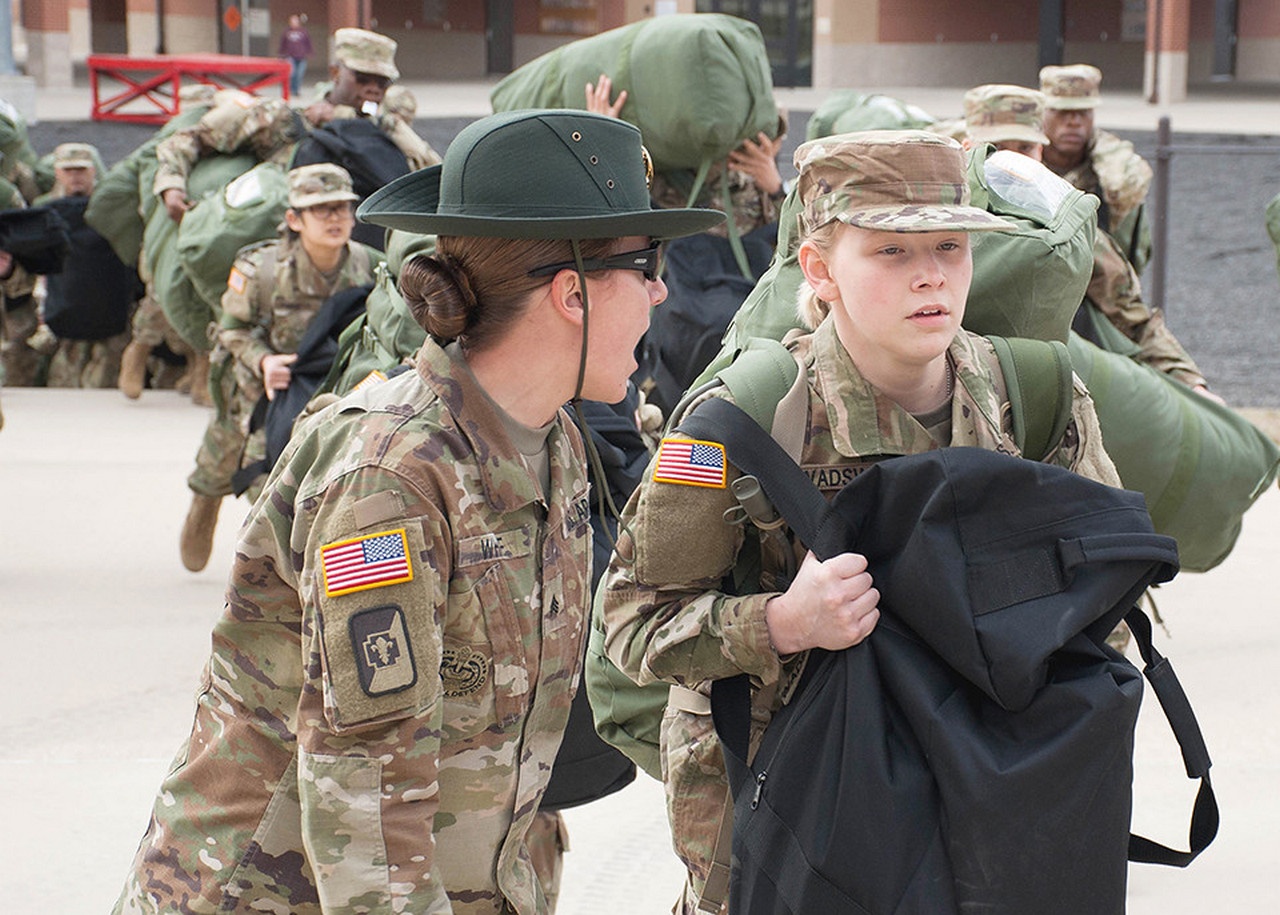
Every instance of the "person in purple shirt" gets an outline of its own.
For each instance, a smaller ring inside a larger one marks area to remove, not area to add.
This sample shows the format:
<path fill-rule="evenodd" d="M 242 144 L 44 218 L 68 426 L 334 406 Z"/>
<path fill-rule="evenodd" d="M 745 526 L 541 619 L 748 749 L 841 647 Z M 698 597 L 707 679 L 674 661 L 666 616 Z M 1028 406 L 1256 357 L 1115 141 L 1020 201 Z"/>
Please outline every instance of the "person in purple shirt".
<path fill-rule="evenodd" d="M 290 96 L 299 95 L 307 65 L 307 61 L 313 52 L 311 40 L 300 15 L 294 14 L 289 17 L 289 27 L 281 34 L 279 46 L 279 56 L 288 59 L 291 64 L 290 87 Z"/>

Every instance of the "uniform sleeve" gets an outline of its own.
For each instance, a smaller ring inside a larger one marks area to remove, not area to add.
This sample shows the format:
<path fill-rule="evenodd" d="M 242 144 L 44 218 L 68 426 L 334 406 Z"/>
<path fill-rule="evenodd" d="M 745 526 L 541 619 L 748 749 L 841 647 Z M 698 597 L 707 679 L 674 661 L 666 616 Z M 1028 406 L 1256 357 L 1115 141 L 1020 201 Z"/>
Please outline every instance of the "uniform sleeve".
<path fill-rule="evenodd" d="M 415 171 L 438 164 L 442 161 L 434 149 L 407 124 L 398 117 L 389 114 L 383 116 L 380 122 L 381 128 L 405 156 L 411 170 Z"/>
<path fill-rule="evenodd" d="M 724 511 L 737 503 L 729 489 L 654 481 L 655 456 L 624 511 L 617 548 L 602 583 L 602 611 L 606 632 L 605 649 L 615 664 L 638 684 L 660 681 L 691 687 L 703 681 L 748 673 L 770 683 L 778 678 L 780 659 L 769 642 L 764 607 L 772 592 L 737 596 L 722 591 L 722 580 L 734 569 L 746 539 L 742 527 L 725 522 Z M 737 477 L 736 469 L 727 467 L 727 483 Z"/>
<path fill-rule="evenodd" d="M 380 467 L 366 467 L 338 478 L 320 494 L 309 529 L 293 533 L 301 553 L 298 579 L 305 631 L 311 634 L 297 719 L 299 793 L 303 844 L 324 912 L 377 911 L 442 912 L 452 911 L 436 862 L 435 817 L 440 804 L 439 763 L 444 701 L 441 687 L 442 623 L 451 565 L 448 528 L 436 503 Z"/>
<path fill-rule="evenodd" d="M 1073 375 L 1073 392 L 1072 415 L 1059 447 L 1046 458 L 1046 462 L 1056 464 L 1087 478 L 1116 487 L 1123 487 L 1122 482 L 1112 460 L 1105 450 L 1103 438 L 1094 403 L 1085 385 L 1078 376 Z"/>
<path fill-rule="evenodd" d="M 175 189 L 186 191 L 188 178 L 196 163 L 211 151 L 204 133 L 198 124 L 175 132 L 156 146 L 157 169 L 153 185 L 153 193 L 160 197 L 166 190 Z"/>
<path fill-rule="evenodd" d="M 1093 272 L 1086 295 L 1118 330 L 1140 347 L 1139 361 L 1171 376 L 1190 387 L 1205 383 L 1205 378 L 1194 361 L 1166 325 L 1161 310 L 1150 307 L 1142 298 L 1139 278 L 1113 239 L 1107 233 L 1099 232 L 1095 242 Z"/>
<path fill-rule="evenodd" d="M 222 314 L 217 332 L 218 342 L 257 377 L 262 378 L 261 363 L 263 357 L 274 352 L 268 341 L 270 315 L 261 314 L 260 301 L 260 284 L 272 282 L 273 278 L 260 275 L 260 261 L 256 256 L 243 254 L 236 259 L 229 276 L 227 287 L 221 300 Z"/>

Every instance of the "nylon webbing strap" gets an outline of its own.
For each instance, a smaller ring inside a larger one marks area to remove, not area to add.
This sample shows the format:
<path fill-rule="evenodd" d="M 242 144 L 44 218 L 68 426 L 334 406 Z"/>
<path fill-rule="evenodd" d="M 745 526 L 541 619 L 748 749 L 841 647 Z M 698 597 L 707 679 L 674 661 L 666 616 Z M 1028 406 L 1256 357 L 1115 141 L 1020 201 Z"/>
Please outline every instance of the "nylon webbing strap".
<path fill-rule="evenodd" d="M 746 413 L 732 403 L 716 398 L 703 403 L 679 424 L 679 430 L 695 438 L 724 443 L 732 463 L 745 472 L 755 475 L 775 508 L 803 543 L 820 559 L 825 560 L 846 551 L 853 538 L 846 522 L 831 510 L 827 501 L 800 468 L 774 440 Z"/>
<path fill-rule="evenodd" d="M 1180 851 L 1134 834 L 1130 835 L 1128 857 L 1129 861 L 1186 867 L 1215 839 L 1219 824 L 1219 813 L 1209 774 L 1211 761 L 1194 713 L 1182 687 L 1168 661 L 1153 646 L 1150 620 L 1143 611 L 1135 607 L 1124 616 L 1144 661 L 1143 673 L 1154 690 L 1179 745 L 1188 777 L 1200 779 L 1200 785 L 1193 807 L 1189 829 L 1189 851 Z"/>
<path fill-rule="evenodd" d="M 1069 354 L 1064 344 L 1057 342 L 993 336 L 988 337 L 994 347 L 1001 366 L 1012 411 L 1014 438 L 1023 456 L 1036 461 L 1042 461 L 1061 440 L 1071 416 L 1072 390 L 1072 368 Z"/>

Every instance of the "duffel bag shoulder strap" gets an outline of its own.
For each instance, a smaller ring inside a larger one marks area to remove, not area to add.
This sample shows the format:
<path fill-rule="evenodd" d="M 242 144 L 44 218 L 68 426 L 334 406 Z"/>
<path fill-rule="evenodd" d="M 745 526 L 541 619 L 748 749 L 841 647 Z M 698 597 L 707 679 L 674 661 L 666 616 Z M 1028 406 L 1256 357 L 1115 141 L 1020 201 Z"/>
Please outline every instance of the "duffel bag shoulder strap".
<path fill-rule="evenodd" d="M 1070 356 L 1065 345 L 1059 342 L 989 335 L 1000 364 L 1011 406 L 1014 437 L 1023 457 L 1040 462 L 1057 446 L 1070 420 L 1073 397 L 1072 370 Z"/>
<path fill-rule="evenodd" d="M 1194 712 L 1180 683 L 1167 659 L 1160 655 L 1153 645 L 1151 622 L 1143 611 L 1135 606 L 1124 617 L 1135 639 L 1144 662 L 1143 674 L 1151 685 L 1179 744 L 1188 778 L 1200 779 L 1200 786 L 1193 807 L 1189 829 L 1189 851 L 1180 851 L 1131 833 L 1128 852 L 1129 861 L 1186 867 L 1215 839 L 1219 824 L 1219 813 L 1209 774 L 1211 761 Z"/>

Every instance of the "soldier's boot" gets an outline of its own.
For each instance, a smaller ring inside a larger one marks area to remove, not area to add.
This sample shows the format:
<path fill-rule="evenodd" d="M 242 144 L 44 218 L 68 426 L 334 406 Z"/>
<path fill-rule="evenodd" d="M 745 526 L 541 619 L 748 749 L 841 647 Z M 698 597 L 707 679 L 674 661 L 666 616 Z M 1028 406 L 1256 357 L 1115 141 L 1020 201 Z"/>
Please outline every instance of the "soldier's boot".
<path fill-rule="evenodd" d="M 209 387 L 209 376 L 210 362 L 208 353 L 198 353 L 190 358 L 190 396 L 196 405 L 208 407 L 213 405 L 213 401 Z"/>
<path fill-rule="evenodd" d="M 131 341 L 123 351 L 117 385 L 119 390 L 130 399 L 139 399 L 144 387 L 147 367 L 147 361 L 152 348 L 138 341 Z"/>
<path fill-rule="evenodd" d="M 213 538 L 222 497 L 195 493 L 182 529 L 180 543 L 181 558 L 185 568 L 193 572 L 199 572 L 207 565 L 212 549 Z"/>

